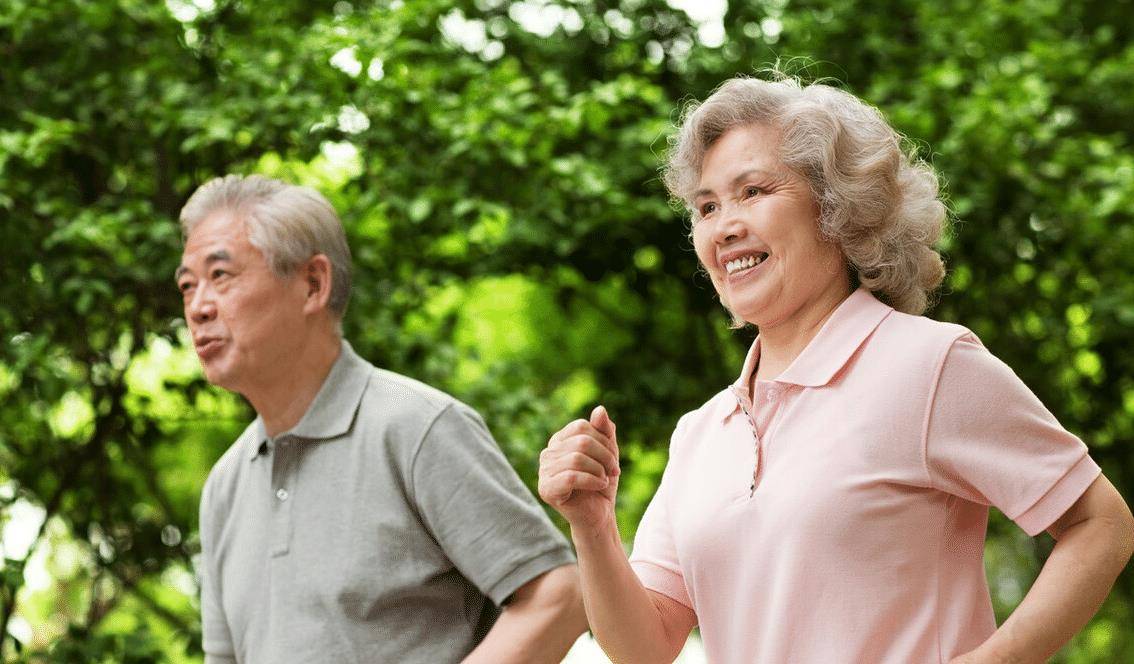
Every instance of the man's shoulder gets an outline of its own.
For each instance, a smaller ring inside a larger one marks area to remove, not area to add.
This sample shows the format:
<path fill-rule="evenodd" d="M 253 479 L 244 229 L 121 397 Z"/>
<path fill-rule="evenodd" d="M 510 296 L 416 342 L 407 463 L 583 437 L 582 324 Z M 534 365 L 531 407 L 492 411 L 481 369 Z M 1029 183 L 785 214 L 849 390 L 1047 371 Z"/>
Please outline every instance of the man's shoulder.
<path fill-rule="evenodd" d="M 450 411 L 478 417 L 473 409 L 450 394 L 416 379 L 384 369 L 374 368 L 360 407 L 359 418 L 379 422 L 387 428 L 403 432 L 416 440 L 444 413 Z"/>
<path fill-rule="evenodd" d="M 390 401 L 393 406 L 421 409 L 434 412 L 439 412 L 457 401 L 453 396 L 439 389 L 414 378 L 385 369 L 374 367 L 372 371 L 368 396 Z"/>

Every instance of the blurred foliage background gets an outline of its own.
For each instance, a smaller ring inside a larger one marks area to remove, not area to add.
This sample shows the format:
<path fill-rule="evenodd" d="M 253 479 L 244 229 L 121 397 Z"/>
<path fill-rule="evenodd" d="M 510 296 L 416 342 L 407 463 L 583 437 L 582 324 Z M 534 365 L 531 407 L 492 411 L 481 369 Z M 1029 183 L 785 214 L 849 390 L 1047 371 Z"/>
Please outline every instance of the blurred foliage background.
<path fill-rule="evenodd" d="M 678 105 L 737 73 L 752 73 L 775 62 L 808 78 L 831 77 L 880 108 L 943 173 L 957 224 L 944 246 L 951 272 L 933 316 L 968 325 L 1032 387 L 1068 428 L 1082 436 L 1119 490 L 1134 497 L 1134 280 L 1134 120 L 1134 9 L 1130 0 L 755 1 L 533 0 L 314 2 L 307 0 L 3 0 L 0 4 L 0 520 L 4 561 L 0 582 L 0 660 L 190 662 L 200 659 L 194 563 L 198 496 L 207 470 L 253 415 L 243 400 L 204 385 L 186 335 L 172 274 L 180 256 L 177 210 L 198 183 L 228 172 L 260 172 L 314 186 L 331 198 L 347 226 L 358 274 L 345 334 L 370 361 L 445 388 L 482 411 L 521 477 L 534 486 L 538 451 L 552 431 L 601 400 L 619 423 L 626 467 L 618 509 L 626 542 L 657 483 L 673 423 L 733 378 L 753 331 L 731 331 L 688 246 L 686 219 L 668 202 L 656 173 Z M 998 615 L 1003 618 L 1022 597 L 1051 547 L 994 514 L 985 558 Z M 1134 661 L 1134 574 L 1126 572 L 1097 619 L 1058 657 L 1060 662 Z"/>

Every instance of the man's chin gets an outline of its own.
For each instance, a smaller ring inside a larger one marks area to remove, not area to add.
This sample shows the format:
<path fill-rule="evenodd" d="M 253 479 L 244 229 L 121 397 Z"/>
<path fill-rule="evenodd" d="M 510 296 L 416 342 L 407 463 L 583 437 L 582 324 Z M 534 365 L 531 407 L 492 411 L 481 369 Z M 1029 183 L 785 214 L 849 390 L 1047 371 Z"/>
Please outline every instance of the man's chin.
<path fill-rule="evenodd" d="M 219 366 L 220 363 L 214 361 L 202 364 L 203 371 L 206 381 L 212 385 L 231 391 L 236 391 L 233 378 L 229 372 L 224 370 L 224 367 Z"/>

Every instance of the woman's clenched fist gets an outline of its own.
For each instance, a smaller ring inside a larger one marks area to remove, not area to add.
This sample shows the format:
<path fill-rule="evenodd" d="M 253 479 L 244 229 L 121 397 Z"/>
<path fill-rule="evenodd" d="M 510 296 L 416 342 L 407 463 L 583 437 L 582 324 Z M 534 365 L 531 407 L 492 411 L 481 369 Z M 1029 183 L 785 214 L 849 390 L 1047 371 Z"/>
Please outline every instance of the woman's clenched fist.
<path fill-rule="evenodd" d="M 575 528 L 596 528 L 614 522 L 614 508 L 619 476 L 619 456 L 614 423 L 602 405 L 592 411 L 590 420 L 575 420 L 553 435 L 540 455 L 538 490 L 541 498 L 559 512 Z"/>

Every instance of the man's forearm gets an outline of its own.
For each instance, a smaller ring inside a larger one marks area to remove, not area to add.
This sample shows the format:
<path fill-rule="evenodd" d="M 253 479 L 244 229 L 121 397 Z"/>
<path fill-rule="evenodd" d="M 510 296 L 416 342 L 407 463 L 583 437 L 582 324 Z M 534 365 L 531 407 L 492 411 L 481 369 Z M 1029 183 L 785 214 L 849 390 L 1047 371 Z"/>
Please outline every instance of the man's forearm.
<path fill-rule="evenodd" d="M 528 583 L 516 593 L 484 639 L 465 660 L 465 664 L 559 663 L 577 639 L 588 628 L 579 588 L 576 565 L 566 565 L 550 571 Z"/>

